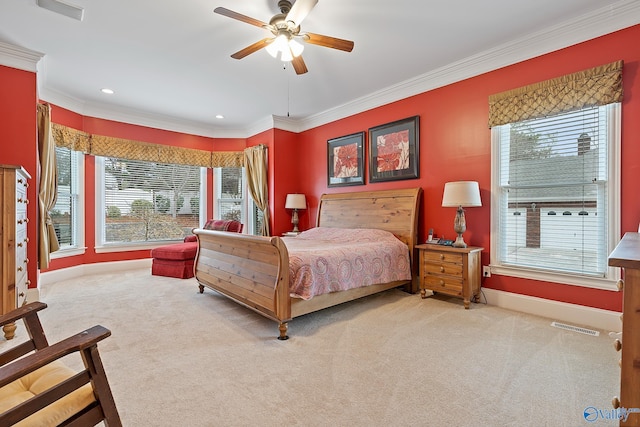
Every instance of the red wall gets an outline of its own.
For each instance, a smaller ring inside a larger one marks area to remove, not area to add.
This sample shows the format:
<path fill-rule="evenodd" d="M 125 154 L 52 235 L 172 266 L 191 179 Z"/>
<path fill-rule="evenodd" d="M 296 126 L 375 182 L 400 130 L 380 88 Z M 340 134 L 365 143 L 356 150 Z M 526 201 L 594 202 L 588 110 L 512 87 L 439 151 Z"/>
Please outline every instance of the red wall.
<path fill-rule="evenodd" d="M 491 160 L 490 133 L 488 126 L 488 95 L 622 59 L 625 63 L 623 76 L 625 96 L 622 115 L 621 218 L 622 232 L 637 230 L 640 219 L 640 198 L 636 197 L 635 180 L 640 177 L 640 145 L 636 142 L 640 131 L 640 99 L 634 97 L 640 91 L 638 72 L 640 50 L 633 47 L 640 38 L 640 24 L 627 29 L 402 100 L 297 134 L 273 128 L 247 139 L 226 139 L 208 138 L 85 117 L 61 108 L 54 108 L 52 121 L 95 134 L 209 150 L 234 151 L 259 144 L 268 146 L 271 229 L 273 236 L 291 229 L 290 214 L 284 208 L 286 193 L 299 192 L 306 194 L 309 208 L 300 214 L 300 229 L 314 226 L 319 197 L 325 193 L 388 189 L 421 186 L 424 190 L 420 219 L 420 240 L 425 239 L 427 230 L 433 228 L 436 234 L 452 238 L 454 210 L 440 207 L 444 183 L 453 180 L 476 180 L 480 184 L 483 207 L 468 209 L 465 241 L 485 248 L 482 254 L 483 264 L 489 264 Z M 329 189 L 327 185 L 327 140 L 414 115 L 420 116 L 420 179 Z M 23 164 L 33 175 L 35 170 L 35 74 L 0 66 L 0 116 L 5 124 L 0 129 L 2 148 L 0 163 Z M 610 310 L 621 311 L 621 293 L 494 275 L 483 282 L 484 287 Z M 148 251 L 98 254 L 93 250 L 95 209 L 93 205 L 94 165 L 92 156 L 86 156 L 86 179 L 85 210 L 87 255 L 52 261 L 52 269 L 88 263 L 149 257 Z M 35 224 L 31 223 L 29 232 L 35 236 Z M 32 244 L 29 257 L 35 259 L 34 248 Z M 209 195 L 207 202 L 211 213 L 212 200 Z M 19 151 L 8 151 L 9 147 L 20 147 Z M 34 205 L 30 216 L 35 217 Z"/>
<path fill-rule="evenodd" d="M 299 136 L 299 144 L 304 147 L 304 156 L 309 159 L 299 177 L 303 190 L 314 204 L 310 211 L 312 215 L 317 204 L 317 196 L 324 192 L 344 192 L 420 186 L 425 189 L 420 222 L 420 240 L 425 239 L 429 228 L 433 228 L 438 236 L 455 237 L 453 230 L 454 209 L 441 208 L 443 187 L 446 181 L 474 180 L 479 182 L 483 206 L 478 208 L 468 208 L 466 216 L 468 229 L 464 239 L 471 244 L 485 248 L 482 254 L 482 264 L 489 264 L 490 242 L 491 153 L 490 132 L 488 125 L 488 99 L 489 95 L 622 59 L 625 63 L 623 72 L 624 94 L 622 122 L 621 203 L 621 232 L 637 231 L 640 220 L 640 198 L 634 185 L 640 174 L 640 119 L 640 99 L 634 96 L 640 92 L 638 73 L 640 49 L 632 48 L 640 38 L 640 24 L 633 27 L 545 55 L 424 93 L 304 132 Z M 420 115 L 420 179 L 370 184 L 356 187 L 327 188 L 327 140 L 414 115 Z M 604 309 L 621 311 L 621 293 L 495 275 L 482 281 L 484 287 Z"/>
<path fill-rule="evenodd" d="M 35 73 L 0 66 L 0 164 L 22 166 L 32 177 L 28 189 L 28 196 L 29 202 L 27 215 L 30 220 L 27 227 L 27 233 L 31 241 L 27 247 L 28 267 L 28 276 L 34 287 L 36 282 L 37 272 L 37 223 L 36 219 L 38 214 L 38 190 L 37 123 L 36 107 L 37 99 Z"/>

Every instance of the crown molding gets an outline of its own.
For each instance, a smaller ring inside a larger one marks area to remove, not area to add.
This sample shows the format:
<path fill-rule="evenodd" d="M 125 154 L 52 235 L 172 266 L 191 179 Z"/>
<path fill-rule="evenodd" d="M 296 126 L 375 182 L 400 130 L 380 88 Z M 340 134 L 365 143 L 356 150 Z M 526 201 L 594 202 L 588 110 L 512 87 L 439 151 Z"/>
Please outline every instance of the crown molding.
<path fill-rule="evenodd" d="M 273 128 L 299 133 L 350 116 L 494 70 L 632 26 L 640 23 L 640 2 L 636 0 L 622 0 L 614 4 L 578 17 L 566 22 L 509 42 L 413 78 L 316 114 L 297 119 L 278 116 L 268 116 L 244 128 L 232 129 L 218 128 L 209 124 L 182 120 L 150 114 L 137 110 L 121 108 L 110 108 L 103 105 L 85 102 L 45 88 L 46 78 L 38 81 L 40 98 L 83 115 L 166 130 L 217 138 L 246 138 Z M 0 42 L 0 64 L 37 73 L 40 60 L 46 55 L 34 51 Z"/>
<path fill-rule="evenodd" d="M 39 61 L 46 55 L 39 52 L 5 43 L 0 41 L 0 65 L 1 65 L 31 72 L 37 72 Z"/>
<path fill-rule="evenodd" d="M 633 0 L 623 0 L 615 4 L 541 31 L 536 32 L 450 64 L 419 76 L 385 88 L 368 95 L 320 113 L 299 120 L 299 131 L 311 129 L 361 112 L 397 101 L 494 70 L 548 53 L 638 24 L 640 20 L 640 2 Z"/>

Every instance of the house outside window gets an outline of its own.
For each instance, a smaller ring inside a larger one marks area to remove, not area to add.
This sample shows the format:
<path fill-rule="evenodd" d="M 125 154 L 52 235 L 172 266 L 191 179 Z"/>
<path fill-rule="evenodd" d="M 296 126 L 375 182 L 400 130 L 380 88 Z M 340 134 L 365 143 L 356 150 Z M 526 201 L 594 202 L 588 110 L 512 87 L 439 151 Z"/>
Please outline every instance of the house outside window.
<path fill-rule="evenodd" d="M 99 195 L 97 214 L 97 241 L 99 246 L 118 245 L 120 251 L 123 245 L 136 246 L 170 240 L 181 240 L 195 228 L 202 224 L 201 218 L 204 208 L 200 202 L 204 198 L 206 169 L 200 167 L 103 157 L 96 157 L 96 184 Z"/>
<path fill-rule="evenodd" d="M 618 203 L 619 186 L 620 104 L 616 103 L 492 127 L 493 165 L 492 248 L 491 269 L 499 273 L 614 290 L 618 274 L 617 269 L 608 268 L 607 259 L 619 236 Z"/>
<path fill-rule="evenodd" d="M 50 214 L 60 249 L 52 254 L 52 258 L 63 256 L 75 255 L 84 251 L 84 235 L 83 231 L 84 225 L 84 207 L 82 198 L 84 179 L 83 154 L 63 147 L 55 147 L 57 165 L 58 189 L 56 203 Z"/>

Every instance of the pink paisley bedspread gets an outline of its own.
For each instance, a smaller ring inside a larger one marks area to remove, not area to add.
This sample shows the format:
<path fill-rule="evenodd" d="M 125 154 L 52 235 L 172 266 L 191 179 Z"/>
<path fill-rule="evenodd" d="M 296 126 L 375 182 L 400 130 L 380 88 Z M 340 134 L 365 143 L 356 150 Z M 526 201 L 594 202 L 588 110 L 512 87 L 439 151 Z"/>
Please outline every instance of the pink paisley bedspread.
<path fill-rule="evenodd" d="M 391 233 L 383 230 L 371 229 L 351 229 L 319 227 L 302 232 L 296 237 L 283 237 L 289 253 L 290 296 L 307 300 L 317 295 L 375 284 L 411 279 L 411 273 L 408 247 Z"/>

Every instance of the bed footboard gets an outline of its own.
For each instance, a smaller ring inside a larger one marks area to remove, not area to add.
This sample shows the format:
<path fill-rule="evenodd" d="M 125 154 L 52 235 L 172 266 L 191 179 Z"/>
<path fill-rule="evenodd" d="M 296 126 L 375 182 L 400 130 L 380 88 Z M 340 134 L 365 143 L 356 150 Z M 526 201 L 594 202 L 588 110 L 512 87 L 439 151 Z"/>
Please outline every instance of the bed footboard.
<path fill-rule="evenodd" d="M 264 237 L 200 229 L 193 229 L 198 239 L 198 250 L 195 262 L 195 275 L 202 293 L 206 286 L 271 319 L 280 323 L 280 339 L 286 339 L 287 322 L 291 320 L 291 305 L 289 293 L 289 259 L 286 247 L 279 237 Z"/>

